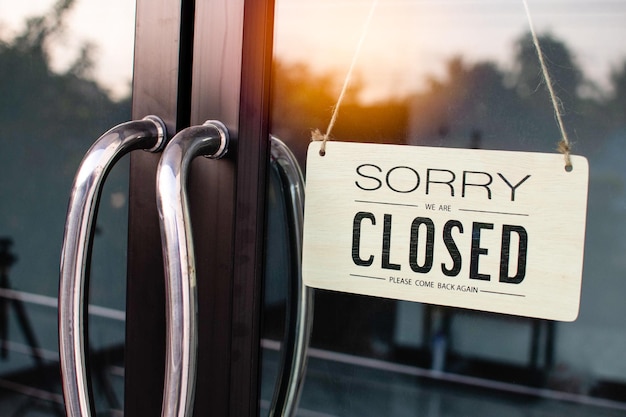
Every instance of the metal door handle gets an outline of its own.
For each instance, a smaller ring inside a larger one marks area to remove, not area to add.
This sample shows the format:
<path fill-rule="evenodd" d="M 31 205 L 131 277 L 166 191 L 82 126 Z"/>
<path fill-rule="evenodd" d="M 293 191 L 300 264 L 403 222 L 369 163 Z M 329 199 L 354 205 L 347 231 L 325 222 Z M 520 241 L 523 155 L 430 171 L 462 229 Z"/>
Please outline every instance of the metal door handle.
<path fill-rule="evenodd" d="M 142 149 L 154 152 L 160 151 L 166 142 L 166 128 L 162 120 L 155 116 L 149 116 L 141 120 L 128 122 L 118 125 L 102 135 L 86 153 L 79 167 L 75 177 L 68 208 L 60 267 L 59 302 L 59 342 L 62 383 L 67 415 L 73 417 L 91 416 L 95 412 L 89 393 L 90 383 L 87 370 L 87 362 L 85 354 L 84 314 L 86 309 L 85 296 L 88 286 L 88 266 L 93 238 L 94 220 L 104 180 L 115 163 L 125 154 L 136 149 Z"/>
<path fill-rule="evenodd" d="M 304 209 L 304 180 L 296 158 L 286 145 L 276 137 L 270 136 L 271 146 L 271 162 L 280 177 L 285 197 L 291 261 L 286 323 L 285 340 L 282 345 L 282 354 L 280 372 L 277 379 L 269 416 L 295 416 L 306 369 L 307 353 L 313 320 L 313 303 L 314 289 L 304 285 L 302 278 L 301 260 L 302 256 L 302 241 Z"/>
<path fill-rule="evenodd" d="M 165 380 L 162 411 L 162 417 L 188 417 L 192 414 L 195 386 L 195 365 L 197 353 L 196 292 L 196 278 L 194 253 L 186 185 L 189 166 L 193 158 L 202 155 L 217 159 L 225 155 L 228 149 L 229 136 L 226 128 L 221 122 L 209 121 L 203 125 L 187 128 L 176 135 L 164 150 L 157 169 L 157 204 L 159 211 L 165 269 L 166 289 L 166 353 Z"/>

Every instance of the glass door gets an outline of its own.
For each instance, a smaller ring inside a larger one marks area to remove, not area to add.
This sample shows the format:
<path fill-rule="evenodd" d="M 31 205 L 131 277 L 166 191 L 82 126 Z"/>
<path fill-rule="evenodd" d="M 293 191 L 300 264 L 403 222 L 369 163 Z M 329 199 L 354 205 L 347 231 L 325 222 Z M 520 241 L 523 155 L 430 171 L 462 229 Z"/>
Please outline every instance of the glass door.
<path fill-rule="evenodd" d="M 423 146 L 554 152 L 561 136 L 531 33 L 531 20 L 551 76 L 560 112 L 575 153 L 586 156 L 591 166 L 581 306 L 578 319 L 570 323 L 549 321 L 326 291 L 315 290 L 314 323 L 306 375 L 298 415 L 351 416 L 448 416 L 547 415 L 614 416 L 626 414 L 626 369 L 621 365 L 626 344 L 623 295 L 623 207 L 624 159 L 626 50 L 621 43 L 626 8 L 621 2 L 561 1 L 528 1 L 529 19 L 523 1 L 314 1 L 277 0 L 273 58 L 271 131 L 293 150 L 303 168 L 312 129 L 326 130 L 344 81 L 358 49 L 353 75 L 333 129 L 332 140 Z M 284 304 L 272 289 L 266 294 L 261 404 L 269 405 L 276 370 Z M 268 268 L 265 288 L 276 289 L 282 274 Z M 266 250 L 281 242 L 275 237 Z M 267 237 L 276 236 L 268 225 Z"/>
<path fill-rule="evenodd" d="M 16 3 L 2 2 L 0 17 L 0 83 L 1 87 L 0 126 L 0 286 L 0 414 L 7 416 L 63 416 L 64 412 L 59 373 L 59 353 L 57 331 L 57 297 L 59 281 L 59 265 L 64 223 L 73 176 L 84 153 L 95 139 L 112 126 L 130 119 L 134 17 L 134 4 L 122 1 L 50 1 Z M 91 264 L 91 296 L 89 302 L 89 336 L 95 404 L 100 414 L 119 415 L 123 408 L 124 341 L 128 191 L 128 158 L 123 158 L 112 171 L 102 193 Z M 107 24 L 114 18 L 116 22 L 115 34 Z"/>

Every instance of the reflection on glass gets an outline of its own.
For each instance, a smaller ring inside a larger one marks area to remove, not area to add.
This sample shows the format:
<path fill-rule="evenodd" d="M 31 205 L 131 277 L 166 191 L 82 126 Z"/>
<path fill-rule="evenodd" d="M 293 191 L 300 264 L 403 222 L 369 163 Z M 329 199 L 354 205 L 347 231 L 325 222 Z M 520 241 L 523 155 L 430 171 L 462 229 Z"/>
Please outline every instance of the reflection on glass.
<path fill-rule="evenodd" d="M 316 292 L 315 319 L 308 371 L 300 409 L 335 415 L 376 416 L 528 415 L 529 410 L 556 415 L 616 415 L 626 412 L 626 366 L 620 356 L 626 347 L 624 262 L 626 190 L 626 46 L 617 40 L 626 37 L 626 2 L 569 1 L 528 1 L 575 154 L 586 155 L 590 163 L 589 200 L 581 311 L 575 323 L 561 323 L 320 291 Z M 454 147 L 554 152 L 560 135 L 532 41 L 522 1 L 433 1 L 380 0 L 367 33 L 350 87 L 333 131 L 334 140 Z M 284 139 L 305 168 L 305 152 L 313 129 L 326 129 L 372 2 L 277 0 L 276 11 L 272 133 Z M 520 401 L 520 395 L 530 395 L 535 401 Z"/>
<path fill-rule="evenodd" d="M 128 81 L 131 77 L 130 67 L 113 99 L 109 87 L 103 88 L 94 76 L 99 56 L 96 45 L 70 37 L 77 21 L 71 18 L 79 5 L 76 1 L 48 1 L 45 10 L 33 12 L 25 5 L 15 4 L 10 13 L 0 15 L 0 102 L 0 197 L 0 394 L 0 414 L 8 416 L 35 415 L 64 415 L 58 374 L 57 301 L 59 260 L 69 192 L 74 174 L 84 153 L 95 139 L 111 127 L 130 118 Z M 124 162 L 111 173 L 103 194 L 96 232 L 91 270 L 92 287 L 89 332 L 94 369 L 94 388 L 99 411 L 122 408 L 122 348 L 124 337 L 127 175 Z M 132 26 L 124 28 L 131 36 L 120 48 L 132 48 Z M 13 21 L 5 21 L 23 10 L 30 17 Z M 94 22 L 92 36 L 96 38 L 104 31 Z M 70 58 L 60 56 L 72 52 Z"/>

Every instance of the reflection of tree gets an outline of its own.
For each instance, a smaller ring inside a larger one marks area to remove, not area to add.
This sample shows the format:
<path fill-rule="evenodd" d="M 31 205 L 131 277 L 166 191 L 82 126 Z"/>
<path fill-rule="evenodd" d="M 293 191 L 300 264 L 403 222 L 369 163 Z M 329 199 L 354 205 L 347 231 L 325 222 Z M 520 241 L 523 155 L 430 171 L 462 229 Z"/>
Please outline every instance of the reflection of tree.
<path fill-rule="evenodd" d="M 63 18 L 74 2 L 73 0 L 60 0 L 50 13 L 44 16 L 29 19 L 23 32 L 10 40 L 0 40 L 0 81 L 2 85 L 2 112 L 0 112 L 1 129 L 6 130 L 6 134 L 32 129 L 33 133 L 41 134 L 44 126 L 48 140 L 90 136 L 99 132 L 113 120 L 126 113 L 128 103 L 121 104 L 112 102 L 106 93 L 92 80 L 87 77 L 92 64 L 90 46 L 84 46 L 78 58 L 65 73 L 59 74 L 53 72 L 50 67 L 49 48 L 52 40 L 58 38 L 63 29 Z"/>
<path fill-rule="evenodd" d="M 569 105 L 568 100 L 575 100 L 581 86 L 583 79 L 582 71 L 578 67 L 572 54 L 564 43 L 550 34 L 542 35 L 539 40 L 548 69 L 553 79 L 555 92 L 562 99 L 565 106 Z M 512 76 L 517 90 L 521 98 L 531 98 L 537 100 L 541 104 L 548 102 L 547 92 L 544 86 L 544 80 L 537 56 L 537 52 L 530 34 L 525 34 L 516 41 L 515 48 L 514 68 Z"/>
<path fill-rule="evenodd" d="M 520 104 L 513 89 L 506 86 L 504 82 L 504 75 L 493 63 L 483 62 L 470 65 L 463 62 L 462 58 L 456 57 L 447 62 L 446 80 L 430 79 L 426 90 L 415 94 L 412 100 L 410 143 L 455 146 L 469 146 L 471 137 L 491 138 L 502 135 L 504 131 L 511 128 L 518 119 L 511 121 L 509 115 L 520 114 Z"/>
<path fill-rule="evenodd" d="M 531 133 L 555 140 L 559 138 L 560 134 L 556 127 L 554 111 L 542 73 L 534 44 L 530 34 L 525 34 L 517 40 L 515 46 L 514 69 L 510 77 L 524 105 L 526 121 Z M 546 64 L 552 80 L 555 93 L 558 99 L 561 115 L 570 133 L 583 128 L 580 115 L 583 110 L 591 111 L 590 107 L 585 109 L 585 103 L 581 96 L 582 88 L 585 84 L 582 71 L 577 64 L 573 55 L 565 44 L 550 34 L 544 34 L 539 40 Z"/>
<path fill-rule="evenodd" d="M 611 79 L 613 90 L 609 100 L 609 105 L 612 110 L 611 114 L 615 117 L 616 121 L 623 127 L 626 122 L 626 60 L 624 60 L 618 68 L 613 70 L 611 74 Z"/>
<path fill-rule="evenodd" d="M 303 163 L 312 129 L 319 129 L 324 132 L 327 126 L 340 89 L 340 80 L 329 74 L 316 74 L 304 64 L 285 64 L 278 60 L 274 62 L 273 81 L 272 133 L 287 141 L 299 160 Z M 331 135 L 345 141 L 371 141 L 375 139 L 385 142 L 403 143 L 406 135 L 407 117 L 407 106 L 404 100 L 388 100 L 368 105 L 359 102 L 358 97 L 362 87 L 358 82 L 353 82 L 347 93 L 341 108 L 339 117 Z"/>
<path fill-rule="evenodd" d="M 553 151 L 560 137 L 553 109 L 530 34 L 524 34 L 515 41 L 512 70 L 504 70 L 491 61 L 468 63 L 462 56 L 453 57 L 447 63 L 445 75 L 440 78 L 430 77 L 422 91 L 408 92 L 405 97 L 388 99 L 366 104 L 358 100 L 362 85 L 353 88 L 351 98 L 342 108 L 333 135 L 340 140 L 369 141 L 467 147 L 479 145 L 486 148 L 543 151 Z M 549 33 L 539 39 L 556 91 L 570 138 L 574 143 L 574 151 L 585 152 L 594 150 L 618 120 L 626 118 L 626 63 L 612 74 L 613 90 L 609 97 L 604 97 L 585 77 L 574 56 L 566 44 Z M 317 75 L 304 65 L 286 65 L 277 60 L 274 73 L 274 110 L 273 131 L 297 148 L 297 154 L 301 157 L 308 142 L 310 128 L 325 129 L 335 101 L 340 80 L 328 74 Z M 588 95 L 589 91 L 595 91 L 596 95 Z"/>

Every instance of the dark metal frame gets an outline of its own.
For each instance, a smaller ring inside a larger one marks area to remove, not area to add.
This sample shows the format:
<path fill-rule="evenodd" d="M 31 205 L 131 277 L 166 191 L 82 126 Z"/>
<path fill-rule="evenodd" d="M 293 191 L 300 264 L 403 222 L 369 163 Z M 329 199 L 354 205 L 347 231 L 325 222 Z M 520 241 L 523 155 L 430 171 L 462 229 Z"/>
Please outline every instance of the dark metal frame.
<path fill-rule="evenodd" d="M 274 4 L 272 0 L 138 0 L 133 93 L 133 119 L 156 113 L 165 120 L 169 131 L 174 133 L 190 125 L 201 124 L 208 119 L 217 119 L 226 124 L 234 141 L 233 151 L 225 161 L 196 160 L 192 163 L 188 186 L 196 252 L 199 328 L 196 395 L 194 415 L 258 416 L 259 349 L 266 179 L 269 156 L 269 114 Z M 131 158 L 128 266 L 125 416 L 159 416 L 163 385 L 165 328 L 163 267 L 155 192 L 155 176 L 158 156 L 138 153 Z"/>

